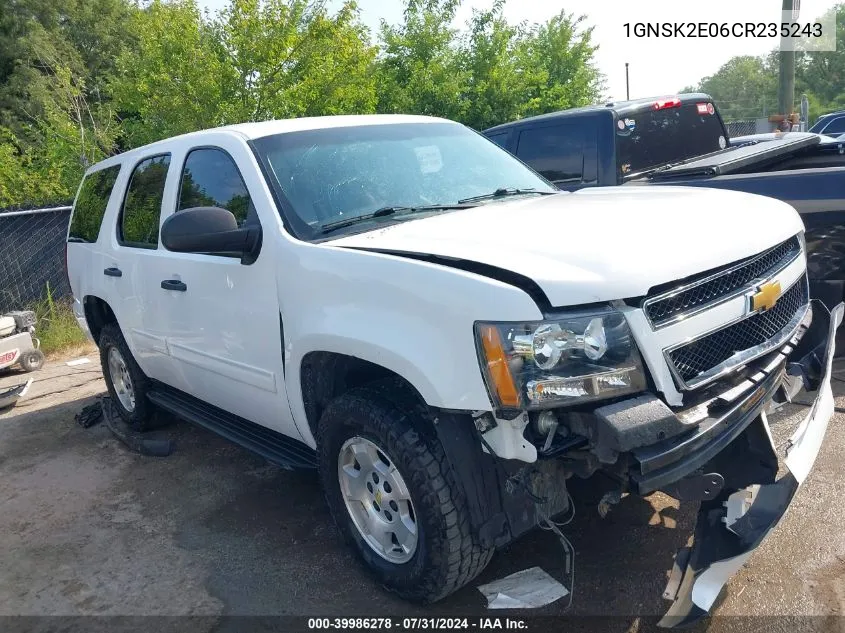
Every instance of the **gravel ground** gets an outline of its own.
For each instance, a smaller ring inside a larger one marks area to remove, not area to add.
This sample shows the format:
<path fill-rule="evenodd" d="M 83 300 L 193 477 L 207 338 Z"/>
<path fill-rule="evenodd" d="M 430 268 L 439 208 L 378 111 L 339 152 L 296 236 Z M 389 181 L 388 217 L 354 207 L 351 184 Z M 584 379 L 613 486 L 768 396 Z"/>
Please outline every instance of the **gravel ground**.
<path fill-rule="evenodd" d="M 165 459 L 130 454 L 101 424 L 86 430 L 74 423 L 74 414 L 105 390 L 95 351 L 90 364 L 71 367 L 54 360 L 37 373 L 29 394 L 15 408 L 0 415 L 0 615 L 209 615 L 206 630 L 220 630 L 220 615 L 491 615 L 475 586 L 537 564 L 558 579 L 565 579 L 562 548 L 552 534 L 538 531 L 500 552 L 476 582 L 428 609 L 406 604 L 377 587 L 341 542 L 330 520 L 314 473 L 285 472 L 205 431 L 177 421 L 160 432 L 175 440 L 177 451 Z M 716 617 L 708 623 L 709 630 L 796 630 L 796 622 L 813 622 L 814 629 L 845 633 L 845 482 L 843 475 L 845 414 L 834 415 L 820 457 L 786 518 L 729 586 L 717 613 L 726 616 L 796 616 L 799 620 Z M 646 631 L 665 607 L 661 595 L 675 550 L 688 541 L 696 511 L 659 494 L 645 500 L 628 496 L 602 520 L 594 507 L 577 502 L 577 518 L 565 529 L 577 551 L 574 605 L 566 612 L 566 598 L 540 610 L 539 614 L 611 615 L 614 631 Z M 807 410 L 793 405 L 771 420 L 776 432 L 790 428 Z M 24 381 L 24 374 L 0 374 L 0 388 Z M 838 405 L 845 408 L 845 383 L 835 383 Z"/>

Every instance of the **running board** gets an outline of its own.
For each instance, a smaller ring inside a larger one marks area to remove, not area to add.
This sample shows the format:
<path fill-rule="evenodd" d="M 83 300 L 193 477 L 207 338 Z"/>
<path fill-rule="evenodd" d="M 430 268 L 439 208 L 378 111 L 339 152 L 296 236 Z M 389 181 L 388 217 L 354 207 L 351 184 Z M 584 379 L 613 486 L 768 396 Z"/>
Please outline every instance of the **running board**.
<path fill-rule="evenodd" d="M 316 468 L 316 453 L 304 443 L 229 413 L 186 394 L 161 385 L 156 385 L 153 391 L 149 392 L 147 397 L 153 404 L 177 417 L 207 429 L 264 458 L 269 462 L 287 469 Z"/>

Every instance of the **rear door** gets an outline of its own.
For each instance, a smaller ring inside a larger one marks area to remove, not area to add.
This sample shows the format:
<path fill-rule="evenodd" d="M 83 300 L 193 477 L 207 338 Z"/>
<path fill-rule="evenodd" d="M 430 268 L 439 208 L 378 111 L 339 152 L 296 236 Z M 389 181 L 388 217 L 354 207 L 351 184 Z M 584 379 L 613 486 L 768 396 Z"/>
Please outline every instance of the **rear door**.
<path fill-rule="evenodd" d="M 103 275 L 106 301 L 113 307 L 121 330 L 138 364 L 146 374 L 154 378 L 161 378 L 161 367 L 155 363 L 156 355 L 163 348 L 163 341 L 150 335 L 145 325 L 149 313 L 157 308 L 147 302 L 146 273 L 159 256 L 159 230 L 161 211 L 171 160 L 170 152 L 152 152 L 127 163 L 129 175 L 111 232 L 108 237 L 109 247 L 104 253 L 101 270 L 93 273 Z"/>

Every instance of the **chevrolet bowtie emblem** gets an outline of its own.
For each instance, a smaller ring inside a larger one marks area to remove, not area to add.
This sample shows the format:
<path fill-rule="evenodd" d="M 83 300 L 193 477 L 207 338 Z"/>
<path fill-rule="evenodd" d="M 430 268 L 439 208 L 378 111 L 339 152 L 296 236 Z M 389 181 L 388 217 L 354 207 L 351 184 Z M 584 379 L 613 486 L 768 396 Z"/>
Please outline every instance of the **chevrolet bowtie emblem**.
<path fill-rule="evenodd" d="M 751 296 L 750 311 L 755 312 L 768 310 L 774 307 L 781 296 L 781 284 L 777 281 L 772 281 L 758 287 L 757 291 Z"/>

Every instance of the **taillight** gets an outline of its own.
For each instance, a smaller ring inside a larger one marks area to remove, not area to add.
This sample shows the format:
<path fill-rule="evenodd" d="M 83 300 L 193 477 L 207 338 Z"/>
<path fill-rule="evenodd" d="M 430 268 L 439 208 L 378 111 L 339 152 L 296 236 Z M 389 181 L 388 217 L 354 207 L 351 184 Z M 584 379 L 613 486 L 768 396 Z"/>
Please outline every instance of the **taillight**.
<path fill-rule="evenodd" d="M 682 105 L 680 97 L 674 97 L 668 99 L 660 100 L 656 101 L 653 105 L 653 110 L 661 110 L 679 107 Z"/>

